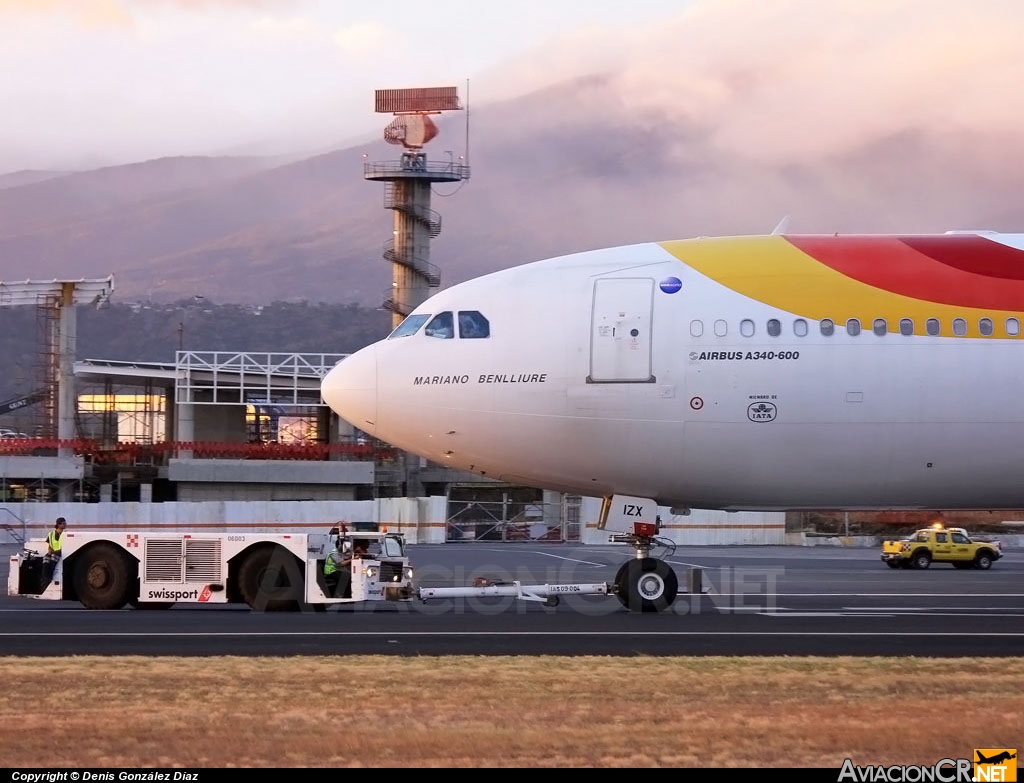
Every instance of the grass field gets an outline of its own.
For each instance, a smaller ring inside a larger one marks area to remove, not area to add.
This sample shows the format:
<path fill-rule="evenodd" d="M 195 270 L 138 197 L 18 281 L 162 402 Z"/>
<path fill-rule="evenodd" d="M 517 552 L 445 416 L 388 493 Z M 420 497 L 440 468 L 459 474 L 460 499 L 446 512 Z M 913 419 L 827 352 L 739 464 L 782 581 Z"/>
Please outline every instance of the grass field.
<path fill-rule="evenodd" d="M 53 768 L 250 767 L 824 767 L 839 770 L 847 757 L 856 765 L 931 765 L 943 758 L 972 758 L 973 748 L 1018 747 L 1024 737 L 1024 659 L 824 658 L 387 657 L 324 656 L 280 658 L 160 658 L 138 657 L 0 658 L 0 766 Z"/>

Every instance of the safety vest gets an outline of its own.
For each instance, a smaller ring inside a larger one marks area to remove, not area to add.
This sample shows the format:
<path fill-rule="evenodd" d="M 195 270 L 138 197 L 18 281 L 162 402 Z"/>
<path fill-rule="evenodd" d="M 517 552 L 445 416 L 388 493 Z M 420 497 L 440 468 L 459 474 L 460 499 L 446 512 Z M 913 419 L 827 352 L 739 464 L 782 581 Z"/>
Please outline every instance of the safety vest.
<path fill-rule="evenodd" d="M 323 571 L 325 576 L 332 574 L 339 569 L 339 565 L 342 558 L 341 554 L 337 550 L 333 550 L 328 556 L 325 562 Z"/>
<path fill-rule="evenodd" d="M 48 534 L 46 539 L 49 546 L 55 554 L 60 554 L 62 545 L 62 535 L 57 533 L 55 530 L 51 530 Z"/>

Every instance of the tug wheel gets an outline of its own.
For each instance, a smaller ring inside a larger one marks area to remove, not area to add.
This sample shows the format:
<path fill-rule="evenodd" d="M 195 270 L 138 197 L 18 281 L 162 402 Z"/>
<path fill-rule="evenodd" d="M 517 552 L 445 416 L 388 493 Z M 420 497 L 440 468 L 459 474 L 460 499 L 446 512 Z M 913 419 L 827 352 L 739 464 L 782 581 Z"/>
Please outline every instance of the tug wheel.
<path fill-rule="evenodd" d="M 96 542 L 75 555 L 75 560 L 73 584 L 79 601 L 88 609 L 116 609 L 121 607 L 127 602 L 129 586 L 129 569 L 124 552 L 117 546 L 108 542 Z"/>
<path fill-rule="evenodd" d="M 297 558 L 289 552 L 276 545 L 263 545 L 247 553 L 238 570 L 238 585 L 243 600 L 253 609 L 259 611 L 281 611 L 298 609 L 304 584 Z"/>

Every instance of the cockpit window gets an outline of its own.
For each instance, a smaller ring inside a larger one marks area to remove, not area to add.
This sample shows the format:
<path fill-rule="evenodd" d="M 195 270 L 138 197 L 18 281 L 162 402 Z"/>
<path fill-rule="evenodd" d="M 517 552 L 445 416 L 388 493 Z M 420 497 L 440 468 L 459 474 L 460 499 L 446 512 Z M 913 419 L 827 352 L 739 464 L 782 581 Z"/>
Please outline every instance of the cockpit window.
<path fill-rule="evenodd" d="M 476 339 L 489 337 L 489 320 L 478 311 L 461 311 L 458 313 L 459 333 L 460 338 L 467 339 Z"/>
<path fill-rule="evenodd" d="M 426 336 L 446 339 L 450 339 L 454 337 L 453 314 L 449 311 L 438 313 L 428 324 L 424 332 Z"/>
<path fill-rule="evenodd" d="M 394 330 L 387 339 L 409 336 L 416 333 L 425 322 L 431 317 L 430 314 L 412 314 L 403 320 Z"/>

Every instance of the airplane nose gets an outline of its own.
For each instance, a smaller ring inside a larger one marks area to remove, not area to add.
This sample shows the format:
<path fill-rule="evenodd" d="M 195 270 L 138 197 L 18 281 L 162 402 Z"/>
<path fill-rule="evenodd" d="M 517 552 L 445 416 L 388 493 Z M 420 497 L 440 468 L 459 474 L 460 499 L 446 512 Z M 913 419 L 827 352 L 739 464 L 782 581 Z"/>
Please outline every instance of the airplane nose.
<path fill-rule="evenodd" d="M 376 346 L 370 345 L 343 359 L 326 374 L 321 385 L 321 392 L 324 402 L 343 419 L 352 425 L 370 434 L 374 434 L 377 414 L 377 371 Z"/>

